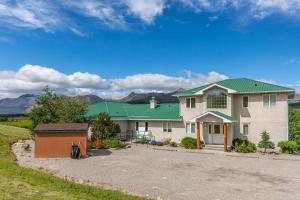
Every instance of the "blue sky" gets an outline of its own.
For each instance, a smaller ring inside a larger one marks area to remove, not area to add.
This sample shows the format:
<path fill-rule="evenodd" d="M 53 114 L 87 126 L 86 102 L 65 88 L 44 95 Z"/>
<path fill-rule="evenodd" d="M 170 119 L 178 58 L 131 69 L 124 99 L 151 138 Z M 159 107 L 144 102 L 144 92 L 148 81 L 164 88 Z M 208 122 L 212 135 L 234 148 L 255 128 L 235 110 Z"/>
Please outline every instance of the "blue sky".
<path fill-rule="evenodd" d="M 170 91 L 180 88 L 190 88 L 207 82 L 216 81 L 226 78 L 246 77 L 290 86 L 299 90 L 300 78 L 300 0 L 213 0 L 137 0 L 101 1 L 87 0 L 77 1 L 67 0 L 62 3 L 58 1 L 40 1 L 26 0 L 14 1 L 0 0 L 0 84 L 0 98 L 17 96 L 24 93 L 37 93 L 47 85 L 57 92 L 72 95 L 93 93 L 106 98 L 119 98 L 127 94 L 131 91 L 141 92 L 156 91 Z"/>

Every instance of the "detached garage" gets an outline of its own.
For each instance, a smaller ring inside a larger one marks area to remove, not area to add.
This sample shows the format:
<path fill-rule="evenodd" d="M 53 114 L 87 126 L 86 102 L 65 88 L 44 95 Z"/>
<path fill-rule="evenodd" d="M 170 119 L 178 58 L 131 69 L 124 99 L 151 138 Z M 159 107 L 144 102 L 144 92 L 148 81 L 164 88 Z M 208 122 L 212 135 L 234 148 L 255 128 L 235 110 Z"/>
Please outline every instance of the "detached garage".
<path fill-rule="evenodd" d="M 35 136 L 35 157 L 39 158 L 40 157 L 45 157 L 49 158 L 54 157 L 70 157 L 72 145 L 78 145 L 80 149 L 81 156 L 85 156 L 87 153 L 88 131 L 88 123 L 52 123 L 50 124 L 38 124 L 33 131 Z"/>

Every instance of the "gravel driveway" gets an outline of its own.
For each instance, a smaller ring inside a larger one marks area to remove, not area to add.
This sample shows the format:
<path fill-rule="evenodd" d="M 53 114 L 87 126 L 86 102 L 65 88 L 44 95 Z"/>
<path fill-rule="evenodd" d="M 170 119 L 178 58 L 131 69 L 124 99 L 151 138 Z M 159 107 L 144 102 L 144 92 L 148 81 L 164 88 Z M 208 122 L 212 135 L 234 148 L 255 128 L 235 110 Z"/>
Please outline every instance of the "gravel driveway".
<path fill-rule="evenodd" d="M 184 199 L 193 200 L 197 200 L 201 199 L 206 200 L 234 200 L 238 199 L 245 200 L 259 199 L 263 200 L 268 199 L 278 200 L 285 199 L 300 199 L 300 157 L 294 156 L 262 156 L 258 154 L 247 154 L 247 156 L 240 156 L 241 154 L 206 151 L 194 152 L 158 150 L 141 145 L 135 146 L 134 144 L 131 148 L 120 150 L 101 150 L 94 152 L 94 156 L 85 159 L 77 160 L 73 160 L 68 158 L 50 159 L 36 159 L 32 157 L 32 153 L 24 151 L 23 145 L 18 143 L 13 146 L 13 150 L 16 155 L 20 165 L 39 169 L 43 168 L 58 176 L 71 179 L 77 182 L 100 186 L 106 188 L 120 190 L 129 193 L 156 199 L 166 199 L 179 200 Z"/>

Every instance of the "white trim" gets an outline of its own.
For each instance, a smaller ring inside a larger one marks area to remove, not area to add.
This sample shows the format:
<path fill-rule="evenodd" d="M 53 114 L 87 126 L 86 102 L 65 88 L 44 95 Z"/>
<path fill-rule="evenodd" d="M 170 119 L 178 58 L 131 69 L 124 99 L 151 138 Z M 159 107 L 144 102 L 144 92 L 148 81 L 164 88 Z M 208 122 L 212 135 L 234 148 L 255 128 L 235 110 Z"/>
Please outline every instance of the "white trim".
<path fill-rule="evenodd" d="M 195 93 L 195 94 L 199 94 L 203 95 L 203 92 L 211 88 L 216 87 L 217 87 L 227 90 L 227 91 L 229 94 L 233 93 L 237 93 L 237 91 L 231 89 L 217 84 L 213 84 L 209 86 Z"/>
<path fill-rule="evenodd" d="M 209 112 L 206 112 L 200 115 L 195 117 L 188 121 L 192 122 L 196 122 L 197 119 L 209 114 L 210 114 L 218 118 L 221 118 L 222 119 L 224 123 L 230 123 L 235 122 L 230 120 L 229 120 L 212 112 L 211 111 L 207 111 Z"/>
<path fill-rule="evenodd" d="M 237 94 L 258 94 L 273 93 L 290 93 L 294 94 L 295 92 L 295 90 L 275 90 L 273 91 L 256 91 L 240 92 L 234 92 Z M 196 92 L 198 93 L 190 94 L 177 95 L 175 94 L 171 96 L 181 97 L 194 96 L 198 96 L 202 94 L 197 94 L 201 91 L 203 92 L 203 90 L 200 90 L 200 91 Z M 232 91 L 234 91 L 233 89 Z"/>
<path fill-rule="evenodd" d="M 266 95 L 262 95 L 262 98 L 263 108 L 269 108 L 276 107 L 277 103 L 277 94 L 264 94 Z M 264 106 L 264 97 L 269 97 L 269 99 L 268 106 Z M 271 96 L 275 96 L 275 105 L 271 106 Z"/>
<path fill-rule="evenodd" d="M 196 124 L 195 122 L 187 121 L 185 123 L 185 130 L 186 134 L 195 134 L 196 132 L 196 127 L 197 129 Z M 192 124 L 194 124 L 194 132 L 192 132 Z M 187 130 L 187 124 L 189 124 L 189 130 Z"/>
<path fill-rule="evenodd" d="M 190 109 L 195 109 L 196 107 L 196 97 L 185 97 L 185 108 Z M 190 106 L 188 108 L 187 105 L 187 100 L 188 98 L 190 102 Z M 195 107 L 192 107 L 192 99 L 194 99 L 195 105 Z"/>

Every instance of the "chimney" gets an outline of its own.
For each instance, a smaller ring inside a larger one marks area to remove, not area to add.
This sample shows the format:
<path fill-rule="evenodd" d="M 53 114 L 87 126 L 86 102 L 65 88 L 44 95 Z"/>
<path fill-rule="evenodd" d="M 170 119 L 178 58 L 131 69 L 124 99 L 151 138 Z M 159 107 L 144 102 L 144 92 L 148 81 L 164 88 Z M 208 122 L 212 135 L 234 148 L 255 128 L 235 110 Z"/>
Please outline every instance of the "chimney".
<path fill-rule="evenodd" d="M 151 109 L 155 109 L 157 106 L 157 102 L 154 96 L 153 96 L 150 101 L 150 107 Z"/>

